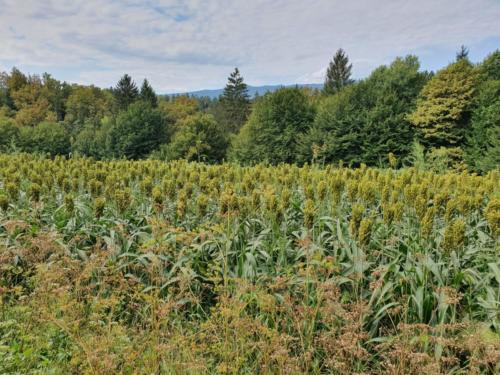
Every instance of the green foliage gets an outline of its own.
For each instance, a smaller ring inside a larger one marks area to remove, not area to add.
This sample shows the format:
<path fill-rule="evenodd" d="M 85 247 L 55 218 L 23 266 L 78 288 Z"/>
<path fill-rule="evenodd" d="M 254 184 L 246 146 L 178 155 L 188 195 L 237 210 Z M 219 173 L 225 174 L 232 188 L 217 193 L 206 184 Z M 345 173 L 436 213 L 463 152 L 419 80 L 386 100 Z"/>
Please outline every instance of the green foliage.
<path fill-rule="evenodd" d="M 169 144 L 165 146 L 164 154 L 164 158 L 168 160 L 185 159 L 189 161 L 201 161 L 211 163 L 221 162 L 225 156 L 228 143 L 225 133 L 211 115 L 198 114 L 186 118 L 178 124 L 177 130 Z"/>
<path fill-rule="evenodd" d="M 156 94 L 146 78 L 141 86 L 140 95 L 140 99 L 148 103 L 154 108 L 158 107 L 158 102 Z"/>
<path fill-rule="evenodd" d="M 422 137 L 423 142 L 429 147 L 450 147 L 462 145 L 469 123 L 478 75 L 477 69 L 466 59 L 460 59 L 455 63 L 450 65 L 436 74 L 423 89 L 416 108 L 409 118 Z"/>
<path fill-rule="evenodd" d="M 25 75 L 18 69 L 14 67 L 6 78 L 5 81 L 8 93 L 11 97 L 12 93 L 13 93 L 18 91 L 28 84 L 28 77 Z M 12 100 L 11 105 L 11 109 L 17 109 Z"/>
<path fill-rule="evenodd" d="M 314 109 L 303 90 L 296 88 L 283 88 L 273 93 L 269 93 L 260 98 L 255 104 L 251 115 L 248 121 L 242 128 L 239 134 L 233 139 L 230 158 L 246 163 L 268 162 L 274 164 L 285 162 L 292 163 L 297 161 L 297 138 L 308 129 L 314 118 Z"/>
<path fill-rule="evenodd" d="M 445 173 L 452 170 L 456 172 L 463 172 L 466 167 L 464 164 L 464 153 L 462 149 L 457 147 L 445 147 L 433 148 L 426 150 L 424 146 L 417 141 L 414 141 L 412 149 L 407 161 L 416 169 L 420 171 L 430 171 L 434 173 L 444 174 Z"/>
<path fill-rule="evenodd" d="M 19 130 L 12 119 L 0 117 L 0 152 L 6 152 L 10 151 L 13 146 L 18 142 L 19 134 Z"/>
<path fill-rule="evenodd" d="M 128 107 L 130 105 L 139 98 L 139 90 L 135 83 L 129 75 L 125 74 L 119 81 L 113 91 L 114 96 L 117 103 L 118 108 L 121 110 L 126 110 Z"/>
<path fill-rule="evenodd" d="M 312 128 L 301 139 L 301 158 L 305 162 L 315 159 L 315 150 L 319 150 L 319 159 L 328 162 L 337 162 L 342 160 L 352 165 L 366 164 L 375 165 L 385 162 L 388 154 L 392 153 L 398 157 L 406 157 L 410 151 L 414 135 L 413 130 L 406 117 L 415 107 L 416 97 L 427 80 L 428 74 L 419 72 L 418 58 L 408 55 L 405 59 L 398 58 L 388 67 L 384 66 L 377 69 L 365 80 L 345 88 L 333 96 L 326 99 L 321 105 Z"/>
<path fill-rule="evenodd" d="M 189 116 L 196 114 L 198 109 L 198 104 L 197 100 L 186 95 L 182 95 L 173 98 L 167 101 L 164 100 L 159 103 L 159 108 L 162 112 L 168 119 L 174 123 L 177 123 L 182 120 Z"/>
<path fill-rule="evenodd" d="M 467 164 L 474 170 L 478 172 L 486 172 L 494 169 L 498 169 L 500 165 L 500 80 L 491 80 L 483 84 L 479 90 L 476 106 L 472 114 L 471 127 L 466 148 L 467 156 Z"/>
<path fill-rule="evenodd" d="M 483 82 L 490 80 L 500 80 L 500 50 L 498 49 L 485 58 L 485 59 L 479 67 L 480 75 L 480 80 Z"/>
<path fill-rule="evenodd" d="M 115 122 L 110 118 L 106 117 L 102 119 L 100 124 L 96 125 L 89 123 L 79 132 L 72 146 L 73 152 L 78 155 L 92 157 L 96 159 L 105 159 L 113 157 L 112 150 L 112 146 L 110 138 L 110 133 Z"/>
<path fill-rule="evenodd" d="M 94 86 L 81 86 L 74 88 L 66 103 L 66 113 L 65 122 L 69 124 L 72 129 L 76 127 L 79 131 L 85 123 L 95 124 L 99 124 L 102 118 L 111 113 L 112 103 L 112 99 L 105 92 Z"/>
<path fill-rule="evenodd" d="M 415 140 L 425 146 L 423 153 L 428 170 L 440 170 L 447 165 L 457 170 L 463 170 L 463 160 L 467 161 L 469 170 L 484 173 L 497 167 L 499 163 L 498 96 L 498 82 L 500 78 L 500 50 L 495 51 L 476 67 L 468 59 L 468 50 L 462 46 L 455 62 L 433 76 L 425 72 L 420 72 L 417 57 L 398 58 L 389 66 L 378 67 L 367 79 L 355 83 L 350 79 L 352 67 L 345 52 L 338 49 L 329 66 L 324 90 L 328 95 L 306 89 L 286 89 L 250 100 L 247 87 L 237 68 L 230 76 L 223 95 L 217 99 L 176 96 L 157 96 L 148 81 L 144 79 L 140 91 L 129 75 L 124 75 L 113 90 L 62 83 L 49 75 L 26 75 L 15 68 L 9 73 L 0 73 L 0 107 L 1 129 L 0 152 L 26 151 L 48 152 L 52 155 L 69 152 L 104 159 L 116 157 L 142 158 L 161 148 L 155 157 L 215 161 L 227 159 L 251 164 L 260 162 L 279 163 L 347 163 L 353 166 L 364 164 L 397 167 L 411 162 L 412 145 Z M 57 149 L 48 151 L 46 142 L 38 147 L 33 141 L 40 130 L 26 130 L 25 127 L 37 128 L 42 123 L 62 124 L 71 139 L 71 150 L 60 146 L 67 143 L 67 134 L 60 132 L 62 142 L 50 141 Z M 219 126 L 212 141 L 205 133 L 194 134 L 195 125 L 189 117 L 201 118 L 200 114 L 211 114 Z M 215 149 L 226 150 L 223 132 L 230 140 L 231 145 L 229 154 L 213 153 Z M 140 101 L 146 109 L 143 116 L 137 110 L 129 111 L 129 107 Z M 170 135 L 177 133 L 176 144 L 168 145 Z"/>
<path fill-rule="evenodd" d="M 119 158 L 123 157 L 133 159 L 143 158 L 147 156 L 168 140 L 170 130 L 167 122 L 162 114 L 159 110 L 153 108 L 147 103 L 140 101 L 130 105 L 127 111 L 123 112 L 117 117 L 114 125 L 110 131 L 110 146 L 112 155 Z"/>
<path fill-rule="evenodd" d="M 498 50 L 486 58 L 479 68 L 480 72 L 480 83 L 472 114 L 471 125 L 467 136 L 466 159 L 471 170 L 482 173 L 499 168 L 500 164 L 500 51 Z"/>
<path fill-rule="evenodd" d="M 11 109 L 12 105 L 12 99 L 10 98 L 8 86 L 8 82 L 9 76 L 8 74 L 4 72 L 0 72 L 0 108 L 4 108 L 5 107 L 9 109 Z"/>
<path fill-rule="evenodd" d="M 250 103 L 247 86 L 244 82 L 243 78 L 240 73 L 237 67 L 228 79 L 228 82 L 220 99 L 222 113 L 221 120 L 222 124 L 226 131 L 234 133 L 237 133 L 242 126 L 246 121 L 250 112 Z"/>
<path fill-rule="evenodd" d="M 324 92 L 329 95 L 332 95 L 338 92 L 344 87 L 353 83 L 354 82 L 351 78 L 352 64 L 349 63 L 348 57 L 343 49 L 339 49 L 334 56 L 328 67 L 324 87 Z"/>
<path fill-rule="evenodd" d="M 468 60 L 469 52 L 468 48 L 464 45 L 462 45 L 456 55 L 456 61 L 464 60 Z"/>
<path fill-rule="evenodd" d="M 416 168 L 417 170 L 422 171 L 429 170 L 425 154 L 425 147 L 421 145 L 418 141 L 414 141 L 412 145 L 412 149 L 408 158 L 408 160 L 412 166 Z"/>
<path fill-rule="evenodd" d="M 35 126 L 44 121 L 56 121 L 57 117 L 49 100 L 48 93 L 46 89 L 44 81 L 37 75 L 27 77 L 27 83 L 21 86 L 15 91 L 9 91 L 17 111 L 15 118 L 16 124 L 19 126 Z"/>
<path fill-rule="evenodd" d="M 23 127 L 20 129 L 19 142 L 20 149 L 26 152 L 31 152 L 43 154 L 47 154 L 51 156 L 62 155 L 68 155 L 71 150 L 70 138 L 65 128 L 62 124 L 56 123 L 44 122 L 34 127 Z"/>

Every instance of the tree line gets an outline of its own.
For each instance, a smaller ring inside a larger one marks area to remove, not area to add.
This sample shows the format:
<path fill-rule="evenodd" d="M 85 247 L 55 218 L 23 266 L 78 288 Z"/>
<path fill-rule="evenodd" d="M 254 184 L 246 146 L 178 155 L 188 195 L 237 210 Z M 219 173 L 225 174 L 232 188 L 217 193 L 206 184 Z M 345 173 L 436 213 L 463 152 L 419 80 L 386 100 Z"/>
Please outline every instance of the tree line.
<path fill-rule="evenodd" d="M 437 72 L 421 71 L 418 58 L 412 55 L 395 59 L 391 64 L 377 68 L 367 78 L 355 81 L 351 78 L 352 66 L 345 51 L 338 50 L 329 64 L 323 90 L 292 87 L 250 98 L 243 78 L 237 68 L 231 74 L 222 96 L 216 99 L 181 96 L 158 96 L 146 79 L 139 87 L 126 73 L 113 88 L 104 89 L 61 82 L 48 75 L 26 75 L 14 67 L 10 73 L 0 73 L 0 152 L 30 152 L 52 155 L 79 155 L 102 159 L 122 158 L 137 159 L 149 157 L 166 160 L 184 159 L 212 163 L 232 161 L 244 164 L 267 163 L 336 163 L 355 167 L 362 164 L 394 167 L 413 164 L 422 168 L 467 170 L 483 173 L 500 166 L 500 51 L 496 50 L 477 65 L 469 61 L 467 48 L 462 47 L 453 62 Z"/>

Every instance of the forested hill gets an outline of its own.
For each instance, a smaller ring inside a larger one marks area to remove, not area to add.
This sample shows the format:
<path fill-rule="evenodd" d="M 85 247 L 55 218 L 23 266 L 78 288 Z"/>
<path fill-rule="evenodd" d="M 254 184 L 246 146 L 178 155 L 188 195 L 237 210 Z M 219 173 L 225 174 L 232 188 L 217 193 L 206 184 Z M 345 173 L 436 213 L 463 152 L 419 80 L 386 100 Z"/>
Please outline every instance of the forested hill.
<path fill-rule="evenodd" d="M 248 93 L 250 97 L 254 97 L 256 95 L 263 95 L 269 92 L 274 92 L 281 88 L 286 87 L 305 87 L 313 89 L 322 89 L 324 85 L 323 83 L 313 83 L 311 84 L 283 85 L 274 85 L 254 86 L 248 85 Z M 200 98 L 203 97 L 207 97 L 213 99 L 219 98 L 223 94 L 224 88 L 219 89 L 211 89 L 194 91 L 190 92 L 182 93 L 167 94 L 166 96 L 170 96 L 187 95 Z"/>

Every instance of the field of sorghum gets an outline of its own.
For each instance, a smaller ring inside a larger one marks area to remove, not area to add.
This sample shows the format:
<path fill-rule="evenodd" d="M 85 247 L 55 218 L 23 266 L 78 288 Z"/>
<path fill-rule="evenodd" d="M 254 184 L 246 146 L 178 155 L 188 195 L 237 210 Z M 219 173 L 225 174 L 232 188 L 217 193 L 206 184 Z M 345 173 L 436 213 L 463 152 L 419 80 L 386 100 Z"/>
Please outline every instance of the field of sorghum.
<path fill-rule="evenodd" d="M 270 167 L 210 166 L 186 162 L 128 161 L 97 162 L 87 159 L 45 159 L 27 155 L 0 156 L 0 373 L 5 374 L 208 374 L 385 373 L 389 374 L 498 373 L 500 358 L 500 273 L 498 243 L 500 231 L 500 175 L 436 174 L 409 169 L 397 170 L 361 168 L 280 166 Z"/>

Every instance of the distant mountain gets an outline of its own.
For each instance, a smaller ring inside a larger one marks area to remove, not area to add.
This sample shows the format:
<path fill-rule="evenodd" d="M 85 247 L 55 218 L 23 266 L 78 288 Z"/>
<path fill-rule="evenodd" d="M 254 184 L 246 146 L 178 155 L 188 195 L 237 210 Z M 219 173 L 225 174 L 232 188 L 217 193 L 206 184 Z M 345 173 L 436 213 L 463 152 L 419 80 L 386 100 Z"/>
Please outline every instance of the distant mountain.
<path fill-rule="evenodd" d="M 254 86 L 248 86 L 248 90 L 250 97 L 254 97 L 256 94 L 263 95 L 268 92 L 273 92 L 283 87 L 292 87 L 297 86 L 302 87 L 306 87 L 314 89 L 322 89 L 324 84 L 299 84 L 297 85 L 276 85 Z M 165 96 L 190 95 L 188 96 L 201 97 L 217 98 L 222 94 L 224 89 L 215 89 L 211 90 L 202 90 L 190 92 L 173 94 L 168 94 Z"/>

